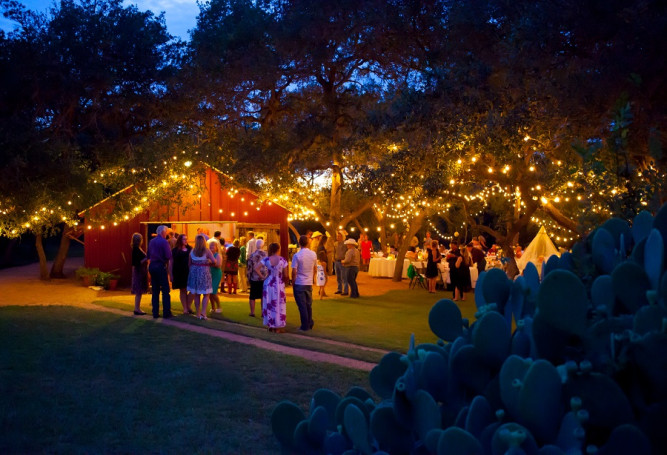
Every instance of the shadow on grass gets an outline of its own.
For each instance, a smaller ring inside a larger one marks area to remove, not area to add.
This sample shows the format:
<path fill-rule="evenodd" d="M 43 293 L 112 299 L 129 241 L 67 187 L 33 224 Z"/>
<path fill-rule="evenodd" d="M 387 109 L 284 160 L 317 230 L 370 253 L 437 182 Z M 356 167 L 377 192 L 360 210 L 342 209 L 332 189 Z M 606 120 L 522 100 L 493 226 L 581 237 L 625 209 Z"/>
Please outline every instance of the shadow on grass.
<path fill-rule="evenodd" d="M 278 453 L 279 449 L 270 429 L 270 410 L 282 399 L 292 400 L 305 409 L 314 390 L 325 386 L 343 394 L 353 385 L 369 386 L 366 373 L 329 365 L 317 364 L 143 320 L 65 307 L 6 307 L 0 309 L 0 385 L 3 398 L 0 403 L 0 453 L 62 452 L 76 453 Z"/>

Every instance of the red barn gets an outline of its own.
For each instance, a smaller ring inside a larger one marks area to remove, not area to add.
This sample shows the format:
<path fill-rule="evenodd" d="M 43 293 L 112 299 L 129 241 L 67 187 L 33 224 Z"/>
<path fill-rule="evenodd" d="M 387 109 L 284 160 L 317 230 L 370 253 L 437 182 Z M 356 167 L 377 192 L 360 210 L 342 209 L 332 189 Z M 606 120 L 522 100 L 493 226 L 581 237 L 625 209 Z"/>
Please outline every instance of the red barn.
<path fill-rule="evenodd" d="M 125 221 L 107 224 L 85 224 L 84 229 L 84 258 L 86 267 L 98 267 L 103 271 L 116 273 L 121 276 L 120 283 L 129 285 L 131 278 L 131 249 L 130 245 L 132 234 L 138 232 L 144 237 L 142 248 L 146 248 L 147 240 L 154 236 L 157 226 L 164 224 L 170 227 L 174 232 L 187 234 L 189 243 L 193 246 L 197 228 L 203 228 L 212 238 L 214 231 L 221 231 L 226 241 L 243 236 L 249 231 L 254 231 L 256 236 L 262 236 L 267 244 L 274 242 L 281 244 L 281 254 L 287 259 L 289 238 L 288 229 L 288 210 L 273 201 L 259 201 L 258 196 L 250 191 L 238 189 L 222 182 L 230 182 L 228 178 L 210 167 L 206 167 L 202 172 L 197 194 L 185 194 L 178 204 L 163 205 L 148 200 L 148 208 Z M 115 202 L 110 198 L 92 207 L 87 211 L 93 214 L 107 213 L 113 210 Z M 133 186 L 122 191 L 137 191 Z"/>

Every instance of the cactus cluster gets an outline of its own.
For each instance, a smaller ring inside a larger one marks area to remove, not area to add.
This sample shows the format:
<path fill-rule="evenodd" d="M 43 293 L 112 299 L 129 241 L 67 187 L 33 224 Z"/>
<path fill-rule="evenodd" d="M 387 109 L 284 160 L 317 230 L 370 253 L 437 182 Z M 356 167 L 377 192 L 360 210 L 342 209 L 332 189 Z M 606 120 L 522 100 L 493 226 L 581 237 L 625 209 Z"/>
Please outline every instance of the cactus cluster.
<path fill-rule="evenodd" d="M 314 454 L 364 454 L 511 455 L 618 454 L 653 455 L 667 453 L 667 360 L 667 204 L 654 216 L 643 211 L 631 223 L 618 219 L 609 220 L 562 257 L 549 260 L 543 267 L 542 277 L 531 263 L 513 283 L 497 268 L 480 274 L 475 292 L 476 320 L 471 326 L 453 301 L 444 298 L 432 306 L 428 325 L 440 339 L 439 343 L 416 345 L 412 338 L 407 354 L 388 353 L 370 373 L 370 386 L 381 400 L 377 402 L 366 391 L 355 387 L 344 397 L 323 388 L 314 393 L 308 417 L 294 404 L 283 401 L 272 411 L 272 428 L 285 453 Z"/>

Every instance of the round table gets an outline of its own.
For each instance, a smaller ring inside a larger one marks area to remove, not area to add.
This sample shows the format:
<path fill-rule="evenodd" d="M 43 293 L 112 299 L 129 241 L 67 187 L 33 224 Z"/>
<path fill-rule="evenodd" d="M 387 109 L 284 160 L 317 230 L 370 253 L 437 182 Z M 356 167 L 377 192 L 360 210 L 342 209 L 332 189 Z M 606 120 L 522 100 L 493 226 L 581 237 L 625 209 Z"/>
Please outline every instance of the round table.
<path fill-rule="evenodd" d="M 393 277 L 396 264 L 396 259 L 380 258 L 371 258 L 368 271 L 370 276 L 375 277 Z M 402 278 L 407 278 L 407 269 L 411 261 L 408 259 L 404 259 L 402 274 Z"/>

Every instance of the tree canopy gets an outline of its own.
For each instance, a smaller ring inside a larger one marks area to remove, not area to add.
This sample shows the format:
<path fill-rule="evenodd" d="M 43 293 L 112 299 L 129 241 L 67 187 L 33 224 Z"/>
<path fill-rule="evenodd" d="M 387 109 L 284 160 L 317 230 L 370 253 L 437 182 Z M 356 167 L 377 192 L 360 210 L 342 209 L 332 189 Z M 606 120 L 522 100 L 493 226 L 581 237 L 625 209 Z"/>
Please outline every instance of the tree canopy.
<path fill-rule="evenodd" d="M 263 194 L 288 206 L 296 219 L 315 219 L 329 232 L 373 217 L 384 237 L 390 225 L 408 233 L 427 225 L 446 226 L 444 235 L 460 232 L 486 233 L 507 247 L 533 223 L 549 223 L 565 243 L 587 232 L 590 227 L 611 216 L 630 216 L 642 209 L 655 209 L 665 200 L 665 56 L 662 48 L 667 32 L 664 2 L 544 0 L 517 3 L 503 0 L 362 0 L 341 2 L 216 0 L 203 3 L 189 43 L 179 43 L 167 34 L 163 17 L 122 5 L 120 0 L 61 2 L 44 17 L 28 11 L 15 1 L 2 1 L 6 15 L 22 24 L 18 32 L 0 35 L 2 75 L 0 142 L 10 158 L 3 168 L 2 235 L 18 235 L 57 206 L 45 227 L 72 216 L 67 201 L 80 208 L 137 181 L 156 191 L 175 175 L 188 178 L 182 163 L 203 160 Z M 142 201 L 121 200 L 118 206 L 126 213 Z"/>

